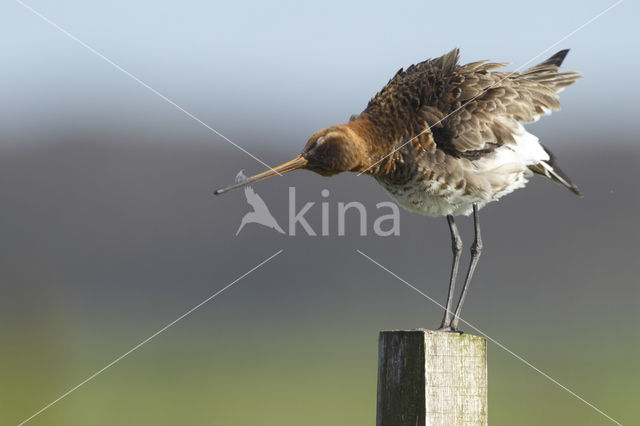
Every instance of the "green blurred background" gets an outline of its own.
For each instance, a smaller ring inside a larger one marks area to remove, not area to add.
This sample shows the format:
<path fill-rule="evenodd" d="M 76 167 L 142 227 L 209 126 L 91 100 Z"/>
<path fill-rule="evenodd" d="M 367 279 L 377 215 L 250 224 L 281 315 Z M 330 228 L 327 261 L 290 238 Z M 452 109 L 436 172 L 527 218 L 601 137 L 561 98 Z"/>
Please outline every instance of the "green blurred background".
<path fill-rule="evenodd" d="M 361 201 L 368 209 L 370 232 L 378 203 L 389 199 L 373 180 L 348 174 L 326 179 L 303 171 L 254 186 L 281 225 L 286 228 L 288 187 L 296 186 L 297 205 L 316 202 L 306 218 L 317 231 L 321 223 L 320 201 L 330 202 L 331 237 L 288 236 L 251 224 L 235 237 L 242 216 L 250 210 L 241 191 L 214 198 L 210 191 L 233 180 L 238 171 L 259 172 L 261 165 L 15 3 L 5 3 L 0 11 L 7 19 L 1 42 L 4 54 L 0 126 L 0 425 L 19 423 L 280 249 L 284 252 L 33 419 L 32 425 L 219 425 L 369 425 L 375 422 L 377 339 L 379 330 L 438 326 L 442 310 L 357 253 L 359 249 L 438 301 L 445 301 L 451 245 L 445 221 L 402 212 L 400 237 L 359 236 L 356 217 L 347 217 L 347 236 L 337 237 L 337 202 Z M 399 68 L 460 46 L 464 62 L 487 58 L 519 66 L 611 4 L 540 2 L 528 12 L 506 1 L 475 4 L 409 3 L 395 6 L 379 3 L 239 3 L 171 2 L 104 3 L 35 1 L 28 3 L 271 165 L 296 155 L 312 133 L 362 110 L 370 96 Z M 640 67 L 635 55 L 637 5 L 626 1 L 533 62 L 567 46 L 573 48 L 565 66 L 586 76 L 562 95 L 563 110 L 529 127 L 550 147 L 585 194 L 583 200 L 542 178 L 481 212 L 485 248 L 463 317 L 624 425 L 640 424 L 640 352 L 639 229 L 637 106 L 640 90 L 633 79 Z M 489 418 L 492 425 L 614 424 L 492 343 L 489 347 Z M 473 238 L 469 219 L 458 219 L 467 248 Z"/>

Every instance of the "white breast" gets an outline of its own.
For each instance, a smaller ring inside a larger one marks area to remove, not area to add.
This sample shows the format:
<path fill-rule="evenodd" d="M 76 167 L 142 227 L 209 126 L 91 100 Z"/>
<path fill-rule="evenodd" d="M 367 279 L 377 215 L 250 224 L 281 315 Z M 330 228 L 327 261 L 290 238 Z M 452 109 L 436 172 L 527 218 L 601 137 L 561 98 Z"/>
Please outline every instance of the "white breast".
<path fill-rule="evenodd" d="M 457 215 L 467 215 L 472 212 L 473 204 L 478 204 L 480 208 L 490 201 L 495 201 L 517 189 L 525 186 L 532 173 L 527 167 L 549 159 L 549 155 L 539 143 L 538 138 L 520 126 L 514 137 L 516 143 L 499 147 L 493 153 L 473 161 L 462 158 L 457 158 L 439 153 L 425 153 L 418 163 L 418 172 L 412 180 L 402 185 L 392 185 L 378 178 L 378 181 L 399 205 L 411 211 L 432 216 Z M 436 172 L 431 180 L 426 180 L 432 170 Z"/>

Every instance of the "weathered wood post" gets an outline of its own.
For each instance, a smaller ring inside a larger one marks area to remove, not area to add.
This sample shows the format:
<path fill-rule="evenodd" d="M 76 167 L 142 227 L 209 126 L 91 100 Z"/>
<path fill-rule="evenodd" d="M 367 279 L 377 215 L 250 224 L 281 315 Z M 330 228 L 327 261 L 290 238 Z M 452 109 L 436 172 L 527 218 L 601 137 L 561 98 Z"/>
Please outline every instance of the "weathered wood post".
<path fill-rule="evenodd" d="M 418 330 L 381 331 L 379 339 L 379 354 L 376 426 L 474 426 L 487 425 L 487 373 L 486 338 L 472 335 L 417 329 Z"/>

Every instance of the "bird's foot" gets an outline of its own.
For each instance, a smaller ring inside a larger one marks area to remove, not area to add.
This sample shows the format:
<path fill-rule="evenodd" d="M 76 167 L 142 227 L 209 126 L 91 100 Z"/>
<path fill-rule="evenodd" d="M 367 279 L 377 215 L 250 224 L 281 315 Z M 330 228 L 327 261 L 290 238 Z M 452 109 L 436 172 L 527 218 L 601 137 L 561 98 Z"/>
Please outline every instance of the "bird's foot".
<path fill-rule="evenodd" d="M 435 331 L 443 332 L 447 332 L 463 334 L 463 331 L 460 330 L 456 328 L 454 328 L 449 325 L 447 326 L 442 326 Z"/>

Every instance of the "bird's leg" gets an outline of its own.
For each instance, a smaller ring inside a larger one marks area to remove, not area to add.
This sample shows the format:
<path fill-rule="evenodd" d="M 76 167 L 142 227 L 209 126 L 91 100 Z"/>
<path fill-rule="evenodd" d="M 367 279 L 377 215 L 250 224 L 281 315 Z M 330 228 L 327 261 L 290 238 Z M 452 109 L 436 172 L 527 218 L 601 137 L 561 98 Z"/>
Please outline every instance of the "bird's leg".
<path fill-rule="evenodd" d="M 481 237 L 477 204 L 473 204 L 473 211 L 475 238 L 471 248 L 471 259 L 459 301 L 452 321 L 451 322 L 450 327 L 452 331 L 458 331 L 459 316 L 460 316 L 462 306 L 464 302 L 468 289 L 468 287 L 473 275 L 482 251 L 483 245 Z"/>
<path fill-rule="evenodd" d="M 452 304 L 458 269 L 459 265 L 459 261 L 462 249 L 462 241 L 453 217 L 454 216 L 448 215 L 447 220 L 451 235 L 453 258 L 449 288 L 445 311 L 441 326 L 439 330 L 444 331 L 450 331 L 450 326 L 452 310 Z"/>

